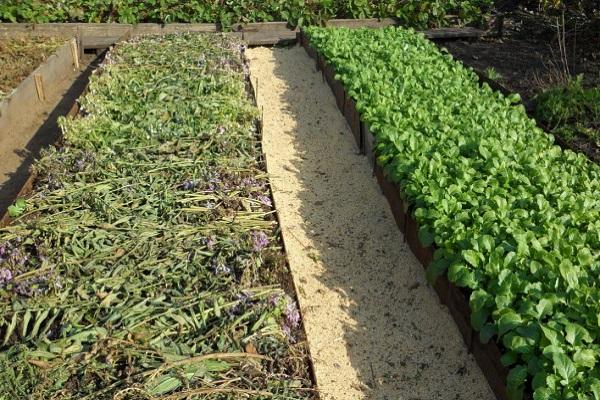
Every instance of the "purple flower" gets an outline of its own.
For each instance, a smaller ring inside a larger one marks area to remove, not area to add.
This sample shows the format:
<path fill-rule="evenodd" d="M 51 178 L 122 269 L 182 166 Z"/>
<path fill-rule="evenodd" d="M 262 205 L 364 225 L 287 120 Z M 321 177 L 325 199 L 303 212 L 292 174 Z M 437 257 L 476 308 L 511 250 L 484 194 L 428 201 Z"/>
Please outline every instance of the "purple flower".
<path fill-rule="evenodd" d="M 261 186 L 259 182 L 256 179 L 247 177 L 242 179 L 242 183 L 244 186 L 251 187 L 257 187 Z"/>
<path fill-rule="evenodd" d="M 74 164 L 76 169 L 80 171 L 82 171 L 85 167 L 86 164 L 85 160 L 81 159 L 77 159 Z"/>
<path fill-rule="evenodd" d="M 295 302 L 290 299 L 287 304 L 284 312 L 285 318 L 285 325 L 294 328 L 298 328 L 300 321 L 300 314 Z"/>
<path fill-rule="evenodd" d="M 250 235 L 252 235 L 253 249 L 255 252 L 259 252 L 269 244 L 269 239 L 267 235 L 263 232 L 261 231 L 257 231 L 259 232 L 254 232 Z"/>
<path fill-rule="evenodd" d="M 196 184 L 194 181 L 190 180 L 186 180 L 180 185 L 183 190 L 191 190 L 195 188 Z"/>
<path fill-rule="evenodd" d="M 274 294 L 269 298 L 268 302 L 271 306 L 275 306 L 274 307 L 278 305 L 282 297 L 280 294 Z"/>
<path fill-rule="evenodd" d="M 6 268 L 1 268 L 0 271 L 0 284 L 4 285 L 5 284 L 11 281 L 13 277 L 12 271 Z"/>
<path fill-rule="evenodd" d="M 259 195 L 258 197 L 257 195 L 257 200 L 261 202 L 262 204 L 270 207 L 272 206 L 272 202 L 270 197 L 265 195 Z"/>
<path fill-rule="evenodd" d="M 213 250 L 216 244 L 215 240 L 211 237 L 210 238 L 206 238 L 203 240 L 205 245 L 206 245 L 209 250 Z"/>

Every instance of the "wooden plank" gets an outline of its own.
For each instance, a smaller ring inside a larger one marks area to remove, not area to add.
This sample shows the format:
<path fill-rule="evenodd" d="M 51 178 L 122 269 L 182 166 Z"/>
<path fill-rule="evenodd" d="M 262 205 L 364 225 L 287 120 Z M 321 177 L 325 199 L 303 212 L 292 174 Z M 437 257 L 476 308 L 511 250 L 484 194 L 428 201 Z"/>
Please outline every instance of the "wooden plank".
<path fill-rule="evenodd" d="M 443 28 L 431 29 L 423 31 L 422 32 L 427 38 L 432 39 L 447 39 L 470 38 L 480 38 L 486 35 L 485 31 L 480 29 L 469 27 L 465 27 L 461 28 Z"/>
<path fill-rule="evenodd" d="M 77 35 L 79 28 L 78 24 L 66 23 L 45 23 L 43 24 L 34 24 L 32 32 L 35 35 L 41 36 L 62 37 L 72 37 Z"/>
<path fill-rule="evenodd" d="M 151 23 L 141 23 L 134 26 L 132 34 L 133 36 L 142 35 L 152 35 L 161 34 L 163 27 L 161 24 Z"/>
<path fill-rule="evenodd" d="M 72 39 L 61 47 L 24 80 L 4 101 L 0 102 L 0 147 L 5 146 L 4 142 L 12 132 L 17 132 L 17 127 L 27 123 L 31 115 L 42 112 L 45 106 L 43 103 L 46 98 L 55 95 L 59 87 L 59 83 L 65 80 L 74 68 L 73 64 L 72 47 L 76 40 Z"/>
<path fill-rule="evenodd" d="M 246 32 L 270 32 L 293 31 L 297 31 L 298 29 L 291 28 L 287 22 L 261 22 L 259 23 L 252 23 L 237 25 L 234 30 Z"/>
<path fill-rule="evenodd" d="M 13 23 L 0 23 L 0 35 L 5 36 L 16 36 L 22 34 L 30 34 L 33 30 L 33 24 Z"/>
<path fill-rule="evenodd" d="M 74 68 L 79 69 L 80 65 L 79 60 L 80 58 L 78 42 L 76 39 L 70 41 L 71 55 L 72 55 Z"/>
<path fill-rule="evenodd" d="M 128 32 L 132 32 L 132 35 L 161 34 L 185 32 L 218 32 L 221 28 L 216 24 L 185 24 L 177 23 L 164 25 L 154 24 L 140 24 L 136 25 L 111 23 L 79 23 L 75 24 L 63 23 L 37 24 L 0 24 L 0 35 L 14 36 L 32 34 L 44 36 L 80 36 L 82 40 L 82 47 L 88 49 L 99 49 L 106 48 L 114 44 L 117 40 Z M 295 40 L 297 29 L 290 28 L 286 22 L 265 22 L 233 26 L 251 45 L 270 45 L 288 41 Z M 463 28 L 442 28 L 423 31 L 424 35 L 431 39 L 481 38 L 490 34 L 490 33 L 480 29 L 469 27 Z M 399 24 L 395 19 L 388 18 L 386 19 L 343 19 L 331 20 L 326 23 L 327 27 L 370 28 L 381 28 Z"/>
<path fill-rule="evenodd" d="M 133 25 L 129 24 L 107 23 L 88 23 L 84 24 L 76 24 L 82 37 L 92 36 L 93 37 L 120 37 L 133 29 Z"/>
<path fill-rule="evenodd" d="M 16 199 L 28 197 L 31 194 L 36 177 L 33 173 L 30 173 L 22 188 L 21 188 L 16 197 Z M 10 216 L 8 211 L 6 211 L 0 220 L 0 228 L 8 227 L 13 220 L 14 219 Z"/>
<path fill-rule="evenodd" d="M 268 45 L 280 44 L 297 40 L 297 32 L 293 30 L 286 30 L 284 31 L 275 31 L 243 32 L 243 39 L 247 44 L 251 46 Z"/>
<path fill-rule="evenodd" d="M 106 37 L 103 36 L 99 37 L 84 36 L 82 39 L 82 46 L 86 49 L 104 49 L 114 45 L 118 42 L 123 35 L 118 36 Z"/>
<path fill-rule="evenodd" d="M 381 28 L 390 26 L 394 26 L 398 25 L 398 21 L 396 19 L 390 18 L 379 19 L 375 18 L 369 19 L 335 19 L 327 21 L 325 24 L 326 27 L 335 27 L 358 28 Z"/>
<path fill-rule="evenodd" d="M 41 74 L 39 73 L 34 73 L 34 80 L 38 97 L 38 99 L 43 103 L 46 99 L 45 91 L 44 89 L 43 78 Z"/>
<path fill-rule="evenodd" d="M 190 32 L 200 32 L 211 33 L 218 32 L 218 27 L 216 24 L 204 23 L 195 23 L 191 24 L 179 23 L 171 23 L 163 26 L 162 31 L 163 34 L 177 33 Z"/>

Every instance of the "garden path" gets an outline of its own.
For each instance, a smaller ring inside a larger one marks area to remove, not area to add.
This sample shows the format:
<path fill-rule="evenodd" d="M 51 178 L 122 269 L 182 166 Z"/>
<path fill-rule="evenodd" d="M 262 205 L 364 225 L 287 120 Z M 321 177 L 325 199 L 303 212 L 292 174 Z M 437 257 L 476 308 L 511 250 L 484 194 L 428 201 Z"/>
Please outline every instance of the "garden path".
<path fill-rule="evenodd" d="M 314 362 L 317 381 L 323 400 L 370 399 L 385 400 L 494 399 L 484 376 L 465 346 L 453 320 L 426 281 L 424 271 L 405 243 L 376 181 L 370 172 L 366 158 L 357 153 L 353 138 L 329 88 L 315 68 L 314 63 L 300 47 L 286 48 L 256 48 L 248 50 L 252 79 L 258 93 L 258 103 L 264 113 L 263 144 L 286 247 L 304 319 L 308 342 Z"/>

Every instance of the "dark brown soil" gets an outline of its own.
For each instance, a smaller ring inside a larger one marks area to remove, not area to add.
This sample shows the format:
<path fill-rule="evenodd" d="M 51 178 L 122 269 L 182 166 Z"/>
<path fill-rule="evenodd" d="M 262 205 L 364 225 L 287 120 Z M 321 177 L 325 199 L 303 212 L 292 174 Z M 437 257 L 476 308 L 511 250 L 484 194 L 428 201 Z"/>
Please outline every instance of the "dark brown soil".
<path fill-rule="evenodd" d="M 486 75 L 485 71 L 491 68 L 500 75 L 495 80 L 500 84 L 513 92 L 519 93 L 528 111 L 532 112 L 535 107 L 535 95 L 549 88 L 564 82 L 563 65 L 560 60 L 557 35 L 556 20 L 535 15 L 522 11 L 516 11 L 507 16 L 503 38 L 490 38 L 472 42 L 464 41 L 441 42 L 439 45 L 447 48 L 456 59 Z M 600 20 L 585 24 L 571 25 L 565 32 L 569 72 L 573 75 L 584 74 L 584 86 L 600 86 Z M 570 147 L 587 155 L 596 162 L 600 162 L 600 148 L 588 138 L 582 136 L 566 141 Z"/>
<path fill-rule="evenodd" d="M 19 84 L 23 80 L 32 72 L 47 58 L 55 52 L 65 41 L 65 39 L 40 37 L 32 37 L 30 38 L 3 38 L 0 41 L 0 101 L 11 93 Z"/>

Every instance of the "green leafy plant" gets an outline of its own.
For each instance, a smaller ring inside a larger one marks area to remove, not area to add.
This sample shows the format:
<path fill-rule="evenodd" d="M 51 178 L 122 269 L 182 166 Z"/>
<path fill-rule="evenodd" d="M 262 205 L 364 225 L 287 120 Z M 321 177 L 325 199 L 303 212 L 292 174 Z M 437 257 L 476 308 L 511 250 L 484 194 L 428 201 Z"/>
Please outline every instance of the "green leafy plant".
<path fill-rule="evenodd" d="M 535 114 L 537 119 L 551 128 L 553 132 L 569 140 L 579 135 L 585 136 L 594 141 L 600 148 L 600 88 L 583 88 L 583 75 L 570 80 L 565 86 L 551 88 L 536 96 L 535 100 L 536 106 Z"/>
<path fill-rule="evenodd" d="M 14 204 L 8 207 L 8 212 L 11 217 L 17 217 L 21 215 L 26 211 L 27 205 L 24 199 L 18 199 Z"/>
<path fill-rule="evenodd" d="M 495 81 L 502 79 L 502 75 L 494 68 L 493 67 L 489 67 L 485 69 L 485 76 L 489 79 Z"/>
<path fill-rule="evenodd" d="M 393 0 L 312 0 L 232 0 L 228 1 L 196 0 L 182 2 L 177 0 L 114 1 L 92 0 L 5 0 L 0 5 L 0 21 L 21 22 L 118 22 L 123 23 L 156 22 L 164 23 L 177 22 L 219 22 L 226 28 L 235 23 L 270 21 L 287 21 L 294 26 L 301 25 L 319 24 L 331 18 L 369 18 L 398 17 L 402 23 L 421 28 L 435 26 L 447 25 L 446 14 L 459 14 L 462 23 L 480 23 L 491 8 L 493 0 L 471 0 L 457 1 L 440 0 L 428 1 L 412 0 L 400 2 Z"/>
<path fill-rule="evenodd" d="M 485 84 L 480 86 L 478 76 L 412 29 L 391 28 L 380 30 L 307 28 L 310 43 L 334 68 L 375 138 L 377 158 L 388 178 L 399 184 L 420 226 L 419 236 L 424 245 L 434 244 L 436 251 L 427 273 L 430 281 L 445 273 L 453 283 L 470 290 L 471 322 L 483 341 L 497 340 L 503 348 L 502 362 L 509 367 L 508 390 L 512 399 L 521 399 L 526 388 L 536 399 L 600 399 L 600 329 L 598 324 L 600 261 L 600 167 L 579 154 L 562 150 L 527 115 L 517 96 L 504 97 Z"/>

